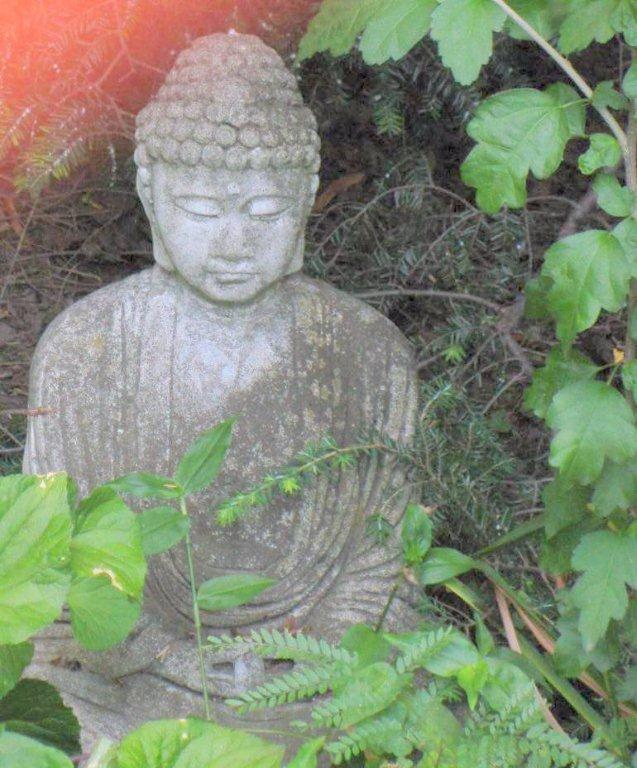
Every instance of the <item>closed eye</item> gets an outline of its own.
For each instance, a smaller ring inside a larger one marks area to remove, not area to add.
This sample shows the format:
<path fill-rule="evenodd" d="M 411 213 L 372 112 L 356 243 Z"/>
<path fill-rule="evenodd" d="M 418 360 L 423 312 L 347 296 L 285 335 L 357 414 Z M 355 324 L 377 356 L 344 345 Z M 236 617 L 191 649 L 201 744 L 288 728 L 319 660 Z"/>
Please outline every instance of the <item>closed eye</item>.
<path fill-rule="evenodd" d="M 173 198 L 176 206 L 182 210 L 197 216 L 212 218 L 221 216 L 223 212 L 223 207 L 220 201 L 215 198 L 203 196 L 199 196 L 182 195 Z"/>
<path fill-rule="evenodd" d="M 288 210 L 289 210 L 293 203 L 291 198 L 279 196 L 258 196 L 250 200 L 246 205 L 246 209 L 250 216 L 257 219 L 266 220 L 276 219 Z"/>

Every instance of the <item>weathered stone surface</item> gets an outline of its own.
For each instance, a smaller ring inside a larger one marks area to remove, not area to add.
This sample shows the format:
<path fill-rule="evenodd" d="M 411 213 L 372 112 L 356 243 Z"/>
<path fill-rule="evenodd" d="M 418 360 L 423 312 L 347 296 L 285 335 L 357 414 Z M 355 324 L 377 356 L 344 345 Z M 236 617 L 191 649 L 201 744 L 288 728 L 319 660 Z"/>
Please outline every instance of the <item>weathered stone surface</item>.
<path fill-rule="evenodd" d="M 318 143 L 311 114 L 302 104 L 296 84 L 274 52 L 254 37 L 216 35 L 198 41 L 179 58 L 164 87 L 138 120 L 138 189 L 152 226 L 156 266 L 78 301 L 51 324 L 38 346 L 32 366 L 30 406 L 48 411 L 30 420 L 24 467 L 26 472 L 68 471 L 77 481 L 81 492 L 129 471 L 142 469 L 171 475 L 182 452 L 200 431 L 235 415 L 232 449 L 214 486 L 192 498 L 193 543 L 198 580 L 243 570 L 264 572 L 278 581 L 249 605 L 203 616 L 206 633 L 292 625 L 336 639 L 352 621 L 374 622 L 381 613 L 401 562 L 393 546 L 378 547 L 365 534 L 365 519 L 377 513 L 398 524 L 410 494 L 404 469 L 387 456 L 360 461 L 355 468 L 319 478 L 299 496 L 279 499 L 231 527 L 219 529 L 212 513 L 221 501 L 282 466 L 309 443 L 330 435 L 341 445 L 358 443 L 363 432 L 375 431 L 407 443 L 413 434 L 416 403 L 415 375 L 409 343 L 387 319 L 363 303 L 301 273 L 305 226 L 315 193 Z M 64 620 L 39 640 L 33 671 L 58 684 L 84 722 L 87 741 L 100 732 L 116 738 L 133 725 L 161 716 L 181 716 L 201 709 L 200 684 L 190 618 L 190 597 L 182 548 L 151 558 L 144 615 L 133 637 L 106 654 L 90 654 L 76 647 Z M 216 714 L 230 720 L 220 700 L 269 673 L 252 659 L 209 659 L 209 671 Z M 396 623 L 404 606 L 397 600 L 388 621 Z M 262 715 L 267 722 L 279 722 L 280 712 Z"/>

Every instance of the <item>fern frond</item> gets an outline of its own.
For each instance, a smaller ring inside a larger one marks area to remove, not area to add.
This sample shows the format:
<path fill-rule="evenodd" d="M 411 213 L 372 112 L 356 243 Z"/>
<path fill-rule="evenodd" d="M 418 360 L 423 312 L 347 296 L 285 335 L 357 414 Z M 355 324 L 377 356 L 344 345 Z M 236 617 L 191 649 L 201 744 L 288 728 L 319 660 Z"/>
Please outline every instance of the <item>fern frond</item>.
<path fill-rule="evenodd" d="M 258 709 L 269 708 L 311 697 L 317 694 L 323 694 L 336 683 L 342 681 L 343 677 L 336 672 L 333 667 L 320 667 L 316 668 L 298 667 L 292 671 L 277 677 L 251 690 L 241 693 L 238 699 L 226 699 L 227 704 L 241 713 L 251 712 Z"/>
<path fill-rule="evenodd" d="M 325 749 L 329 754 L 334 764 L 338 765 L 356 756 L 372 745 L 382 743 L 386 744 L 402 735 L 403 727 L 399 721 L 388 717 L 378 717 L 358 725 L 346 734 L 342 735 L 339 739 L 326 744 Z"/>
<path fill-rule="evenodd" d="M 381 135 L 386 135 L 392 137 L 400 136 L 404 131 L 404 115 L 400 108 L 396 103 L 380 98 L 373 106 L 374 121 L 376 126 L 377 132 Z"/>
<path fill-rule="evenodd" d="M 299 662 L 311 662 L 319 664 L 340 664 L 350 668 L 357 664 L 359 658 L 356 654 L 329 643 L 323 639 L 319 639 L 300 633 L 293 635 L 286 629 L 282 632 L 275 630 L 264 629 L 253 630 L 250 635 L 233 637 L 225 635 L 220 637 L 212 636 L 208 637 L 210 648 L 213 652 L 240 648 L 248 649 L 262 656 Z"/>
<path fill-rule="evenodd" d="M 575 741 L 566 734 L 551 729 L 543 722 L 529 731 L 529 738 L 542 741 L 552 748 L 555 763 L 559 765 L 571 765 L 575 768 L 625 768 L 624 764 L 618 760 L 612 753 L 597 747 L 590 743 Z"/>
<path fill-rule="evenodd" d="M 396 659 L 396 669 L 401 674 L 407 671 L 413 670 L 423 666 L 424 663 L 432 658 L 450 644 L 452 640 L 452 633 L 456 630 L 451 626 L 446 626 L 434 631 L 426 633 L 417 644 L 409 648 L 400 656 Z"/>

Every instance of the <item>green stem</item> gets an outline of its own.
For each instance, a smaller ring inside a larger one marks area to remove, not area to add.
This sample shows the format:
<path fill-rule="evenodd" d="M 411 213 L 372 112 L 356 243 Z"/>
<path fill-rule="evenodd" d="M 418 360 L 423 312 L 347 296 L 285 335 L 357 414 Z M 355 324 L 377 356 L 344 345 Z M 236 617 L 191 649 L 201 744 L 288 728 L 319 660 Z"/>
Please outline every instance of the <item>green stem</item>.
<path fill-rule="evenodd" d="M 568 76 L 575 84 L 585 97 L 590 100 L 593 95 L 593 89 L 577 70 L 573 66 L 569 60 L 565 57 L 553 46 L 530 24 L 503 0 L 491 0 L 497 5 L 535 42 L 546 52 L 549 56 Z M 623 129 L 609 110 L 605 107 L 597 107 L 593 105 L 619 142 L 624 158 L 628 158 L 629 152 L 629 141 Z"/>
<path fill-rule="evenodd" d="M 555 671 L 551 662 L 545 657 L 534 649 L 523 636 L 519 636 L 520 647 L 522 656 L 530 662 L 544 678 L 594 730 L 607 737 L 608 735 L 605 722 L 599 715 L 567 680 L 563 678 Z"/>
<path fill-rule="evenodd" d="M 185 540 L 185 548 L 189 575 L 194 623 L 199 663 L 200 677 L 204 701 L 205 716 L 207 720 L 211 720 L 211 715 L 207 684 L 207 679 L 205 670 L 204 653 L 202 638 L 201 618 L 197 598 L 197 591 L 194 568 L 191 539 L 189 529 L 187 529 Z M 180 502 L 181 513 L 188 518 L 188 514 L 185 499 L 181 497 Z"/>
<path fill-rule="evenodd" d="M 637 206 L 637 120 L 635 116 L 635 106 L 631 104 L 627 133 L 628 139 L 628 153 L 625 160 L 626 185 L 634 193 Z M 637 309 L 637 279 L 630 280 L 628 302 L 628 327 L 626 331 L 624 355 L 625 361 L 637 359 L 637 341 L 631 337 L 631 320 Z M 634 411 L 637 411 L 637 407 L 632 392 L 628 391 L 626 396 Z M 633 218 L 637 218 L 637 207 L 633 212 Z"/>
<path fill-rule="evenodd" d="M 389 595 L 381 614 L 375 626 L 374 631 L 378 633 L 381 630 L 390 608 L 396 596 L 401 583 L 404 577 L 401 574 L 390 591 Z"/>

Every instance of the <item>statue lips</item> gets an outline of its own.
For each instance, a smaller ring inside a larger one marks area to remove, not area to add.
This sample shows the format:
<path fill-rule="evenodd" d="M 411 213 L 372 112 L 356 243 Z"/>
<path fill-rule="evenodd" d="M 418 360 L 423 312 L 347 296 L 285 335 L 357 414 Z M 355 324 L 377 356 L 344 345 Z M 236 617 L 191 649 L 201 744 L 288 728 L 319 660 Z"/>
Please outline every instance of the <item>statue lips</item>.
<path fill-rule="evenodd" d="M 250 272 L 213 272 L 214 277 L 216 278 L 217 282 L 223 285 L 228 285 L 241 284 L 247 282 L 251 279 L 256 276 L 256 273 Z"/>

